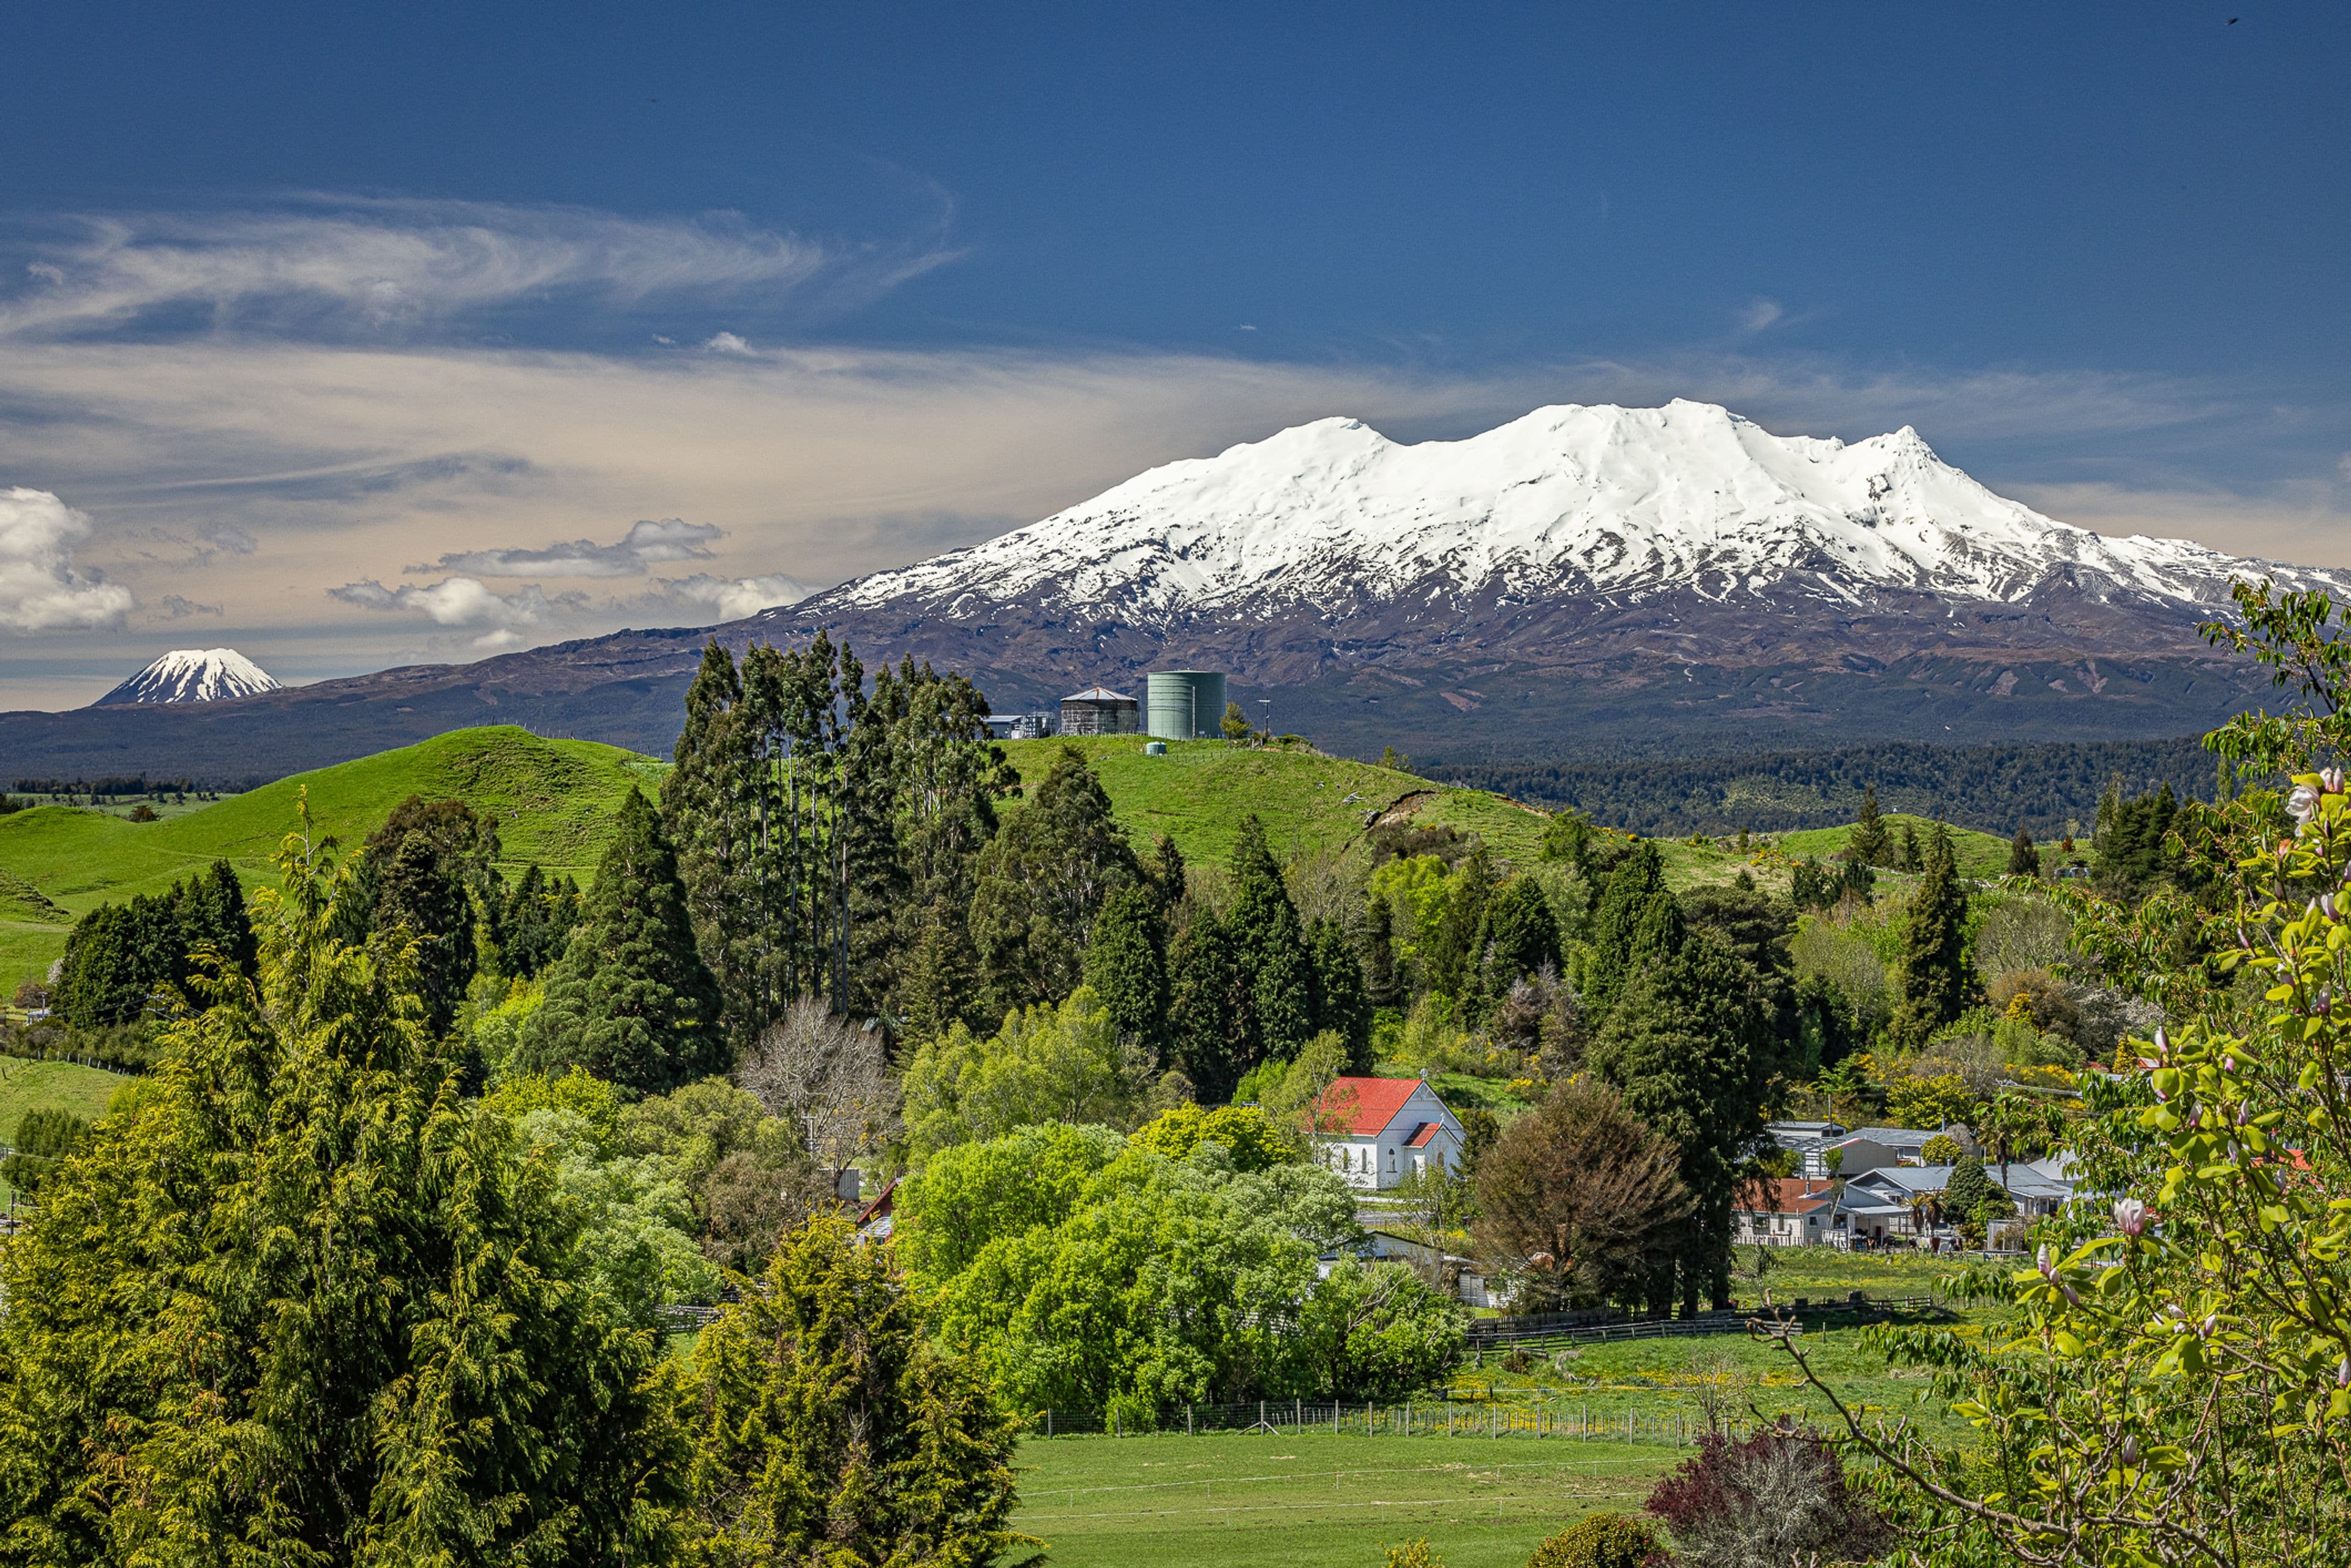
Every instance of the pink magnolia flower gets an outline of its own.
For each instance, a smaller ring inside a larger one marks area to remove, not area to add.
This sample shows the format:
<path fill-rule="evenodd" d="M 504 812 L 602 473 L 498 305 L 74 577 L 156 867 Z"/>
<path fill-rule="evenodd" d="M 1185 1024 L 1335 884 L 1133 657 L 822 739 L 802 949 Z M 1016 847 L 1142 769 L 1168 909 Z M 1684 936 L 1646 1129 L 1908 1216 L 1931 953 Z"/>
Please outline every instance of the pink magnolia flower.
<path fill-rule="evenodd" d="M 2136 1239 L 2143 1235 L 2148 1224 L 2149 1210 L 2143 1201 L 2134 1197 L 2124 1197 L 2116 1201 L 2114 1207 L 2114 1217 L 2118 1230 L 2126 1236 Z"/>

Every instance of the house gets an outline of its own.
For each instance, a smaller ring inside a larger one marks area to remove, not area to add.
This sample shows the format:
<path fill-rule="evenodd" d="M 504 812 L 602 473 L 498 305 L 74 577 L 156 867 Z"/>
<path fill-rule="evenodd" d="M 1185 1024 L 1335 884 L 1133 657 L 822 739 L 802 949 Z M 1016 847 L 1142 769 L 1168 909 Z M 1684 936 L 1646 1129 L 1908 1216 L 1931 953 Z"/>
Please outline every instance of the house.
<path fill-rule="evenodd" d="M 1851 1232 L 1840 1182 L 1788 1176 L 1753 1182 L 1741 1188 L 1732 1216 L 1733 1239 L 1740 1243 L 1777 1247 L 1827 1246 L 1842 1248 L 1851 1245 Z"/>
<path fill-rule="evenodd" d="M 1470 1258 L 1447 1253 L 1431 1244 L 1382 1230 L 1366 1231 L 1363 1240 L 1352 1246 L 1323 1252 L 1317 1261 L 1317 1278 L 1326 1278 L 1343 1258 L 1352 1256 L 1364 1262 L 1390 1260 L 1405 1262 L 1424 1278 L 1440 1285 L 1449 1281 L 1458 1298 L 1473 1309 L 1502 1306 L 1502 1293 L 1488 1284 L 1483 1265 Z"/>
<path fill-rule="evenodd" d="M 1968 1127 L 1953 1124 L 1935 1131 L 1873 1126 L 1855 1129 L 1848 1136 L 1873 1143 L 1893 1152 L 1901 1159 L 1923 1163 L 1925 1145 L 1938 1137 L 1948 1135 L 1959 1145 L 1962 1153 L 1981 1154 L 1981 1149 Z"/>
<path fill-rule="evenodd" d="M 1930 1200 L 1947 1188 L 1953 1168 L 1949 1166 L 1897 1166 L 1864 1173 L 1848 1181 L 1845 1197 L 1857 1237 L 1876 1242 L 1957 1237 L 1957 1216 L 1940 1216 Z M 2018 1217 L 2026 1219 L 2056 1214 L 2075 1196 L 2074 1181 L 2025 1164 L 2011 1164 L 2004 1189 L 2015 1204 Z M 2001 1186 L 1999 1166 L 1988 1164 L 1986 1171 L 1996 1187 Z"/>
<path fill-rule="evenodd" d="M 897 1178 L 893 1178 L 876 1197 L 863 1207 L 857 1217 L 856 1230 L 861 1240 L 889 1241 L 894 1232 L 894 1197 L 898 1184 Z"/>
<path fill-rule="evenodd" d="M 1463 1127 L 1425 1080 L 1360 1077 L 1336 1078 L 1316 1103 L 1315 1126 L 1323 1145 L 1323 1160 L 1354 1186 L 1377 1190 L 1394 1186 L 1417 1173 L 1458 1170 L 1464 1142 Z"/>

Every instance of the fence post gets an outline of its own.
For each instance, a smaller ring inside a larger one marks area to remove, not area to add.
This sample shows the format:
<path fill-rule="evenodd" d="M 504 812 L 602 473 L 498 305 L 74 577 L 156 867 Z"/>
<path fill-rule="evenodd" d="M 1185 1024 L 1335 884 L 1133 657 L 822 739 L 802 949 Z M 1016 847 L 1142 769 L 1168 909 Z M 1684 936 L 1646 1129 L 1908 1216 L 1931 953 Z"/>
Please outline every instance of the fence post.
<path fill-rule="evenodd" d="M 1113 1437 L 1123 1436 L 1120 1427 L 1120 1415 L 1114 1407 L 1113 1412 Z"/>
<path fill-rule="evenodd" d="M 1047 1412 L 1046 1434 L 1050 1438 L 1052 1435 L 1052 1412 L 1050 1406 Z"/>
<path fill-rule="evenodd" d="M 1186 1427 L 1187 1437 L 1194 1435 L 1194 1416 L 1192 1404 L 1187 1403 L 1186 1409 Z"/>

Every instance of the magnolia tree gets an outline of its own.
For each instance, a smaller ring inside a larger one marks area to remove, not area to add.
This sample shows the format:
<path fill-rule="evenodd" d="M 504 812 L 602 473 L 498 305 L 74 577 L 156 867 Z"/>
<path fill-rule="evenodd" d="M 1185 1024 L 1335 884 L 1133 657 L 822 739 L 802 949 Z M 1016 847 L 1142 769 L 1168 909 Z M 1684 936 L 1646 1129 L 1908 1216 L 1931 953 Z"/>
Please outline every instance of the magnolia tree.
<path fill-rule="evenodd" d="M 1836 1404 L 1850 1440 L 1875 1455 L 1880 1497 L 1905 1526 L 1903 1553 L 1912 1564 L 2262 1565 L 2340 1563 L 2351 1530 L 2351 803 L 2340 768 L 2314 767 L 2351 742 L 2339 701 L 2351 691 L 2351 658 L 2325 597 L 2269 591 L 2240 587 L 2244 625 L 2211 628 L 2299 685 L 2307 706 L 2285 716 L 2245 716 L 2209 741 L 2255 773 L 2293 773 L 2289 797 L 2254 790 L 2222 807 L 2184 811 L 2172 848 L 2212 875 L 2199 904 L 2168 894 L 2127 910 L 2081 901 L 2079 936 L 2109 977 L 2163 1005 L 2172 1023 L 2125 1046 L 2110 1074 L 2085 1078 L 2085 1111 L 2067 1139 L 2095 1199 L 2036 1227 L 2034 1266 L 1978 1288 L 2006 1292 L 2018 1309 L 2011 1325 L 1972 1340 L 1944 1330 L 1880 1330 L 1896 1357 L 1933 1368 L 1939 1389 L 1977 1430 L 1966 1448 L 1939 1447 L 1913 1427 Z M 1808 1377 L 1832 1397 L 1791 1335 L 1781 1339 Z"/>

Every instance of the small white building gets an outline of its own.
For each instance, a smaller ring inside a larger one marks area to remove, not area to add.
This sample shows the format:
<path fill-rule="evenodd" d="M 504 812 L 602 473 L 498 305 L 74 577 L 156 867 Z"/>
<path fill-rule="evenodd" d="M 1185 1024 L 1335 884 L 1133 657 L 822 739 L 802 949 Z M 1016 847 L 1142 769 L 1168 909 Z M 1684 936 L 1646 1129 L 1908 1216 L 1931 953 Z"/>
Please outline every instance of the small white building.
<path fill-rule="evenodd" d="M 1841 1182 L 1792 1177 L 1752 1181 L 1740 1188 L 1732 1217 L 1734 1240 L 1743 1244 L 1779 1247 L 1826 1246 L 1844 1249 L 1851 1244 L 1852 1235 Z"/>
<path fill-rule="evenodd" d="M 1419 1172 L 1458 1170 L 1465 1140 L 1461 1125 L 1425 1080 L 1339 1077 L 1325 1090 L 1315 1109 L 1315 1132 L 1323 1144 L 1323 1160 L 1354 1186 L 1375 1190 L 1392 1187 Z"/>

